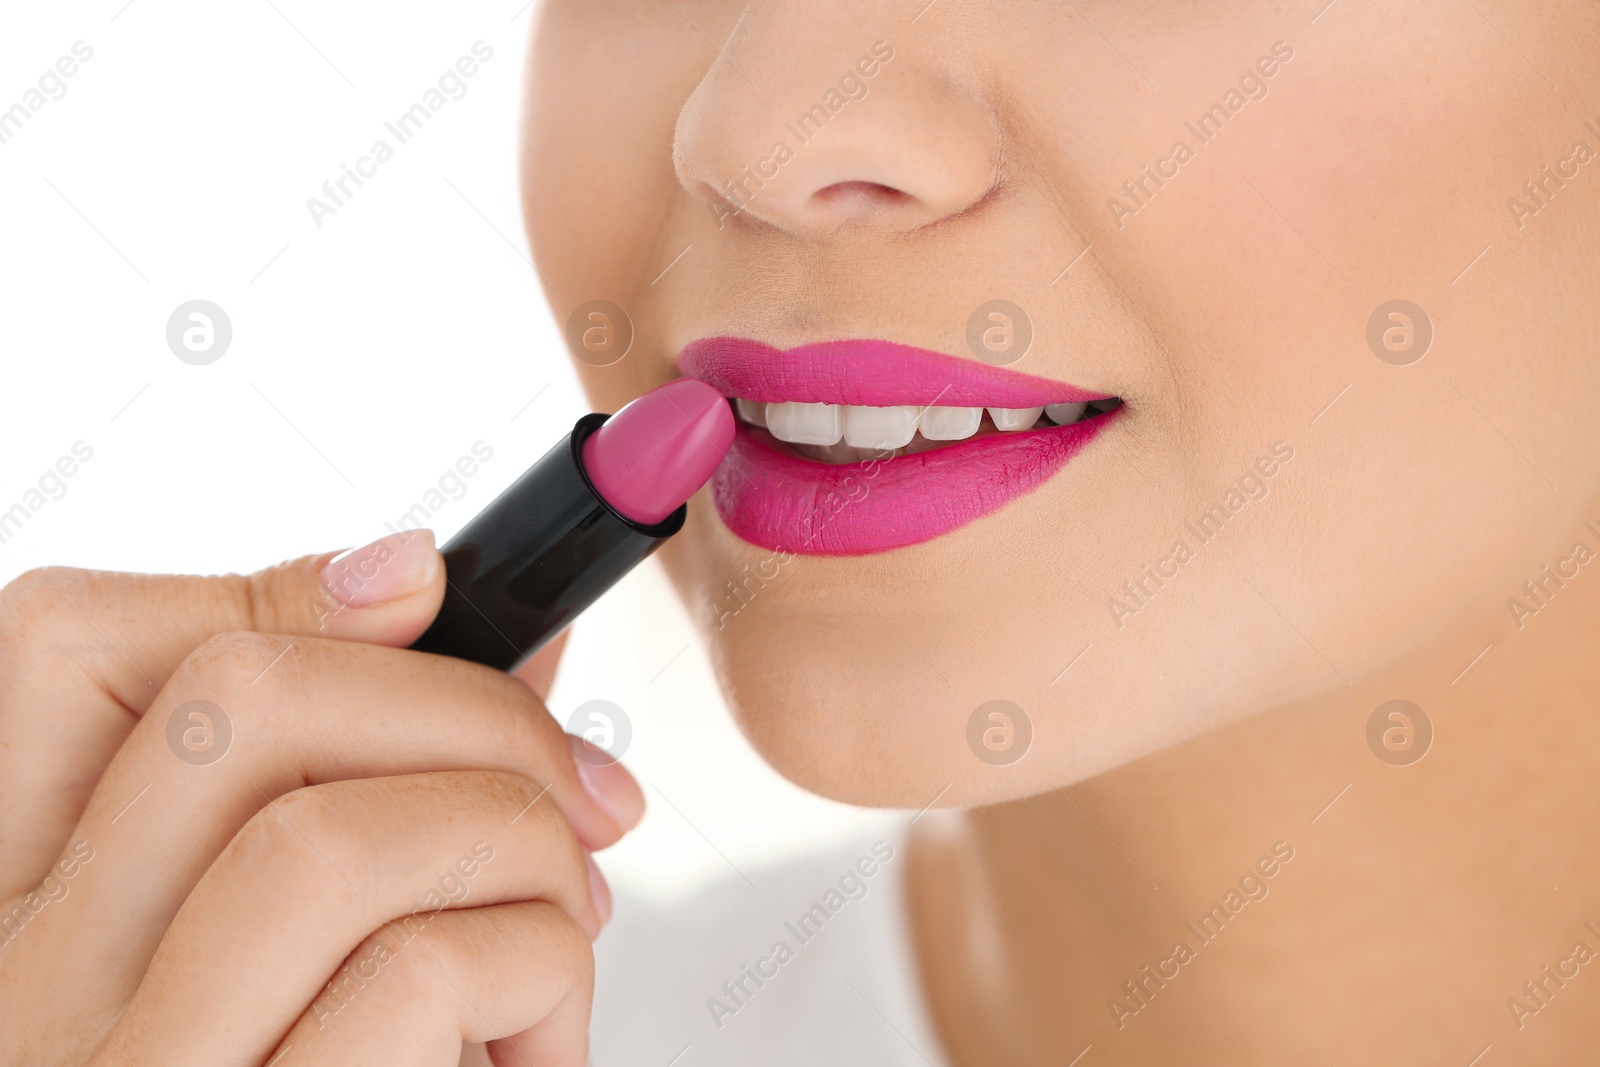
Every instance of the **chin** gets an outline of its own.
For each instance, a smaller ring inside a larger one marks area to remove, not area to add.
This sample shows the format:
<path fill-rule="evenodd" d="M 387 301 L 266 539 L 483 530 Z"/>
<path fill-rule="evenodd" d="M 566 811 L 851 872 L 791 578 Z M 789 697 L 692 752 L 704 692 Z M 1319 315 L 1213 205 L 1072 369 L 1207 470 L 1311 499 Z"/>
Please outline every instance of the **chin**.
<path fill-rule="evenodd" d="M 726 562 L 684 573 L 684 558 L 668 559 L 669 570 L 702 625 L 720 688 L 739 728 L 761 758 L 792 783 L 818 795 L 858 806 L 909 809 L 997 803 L 1038 793 L 1098 770 L 1080 758 L 1082 752 L 1106 750 L 1102 743 L 1085 748 L 1071 734 L 1079 728 L 1067 711 L 1068 694 L 1043 685 L 1022 686 L 1014 680 L 1034 677 L 1045 683 L 1061 669 L 1022 634 L 1003 631 L 999 613 L 972 620 L 985 642 L 925 611 L 891 625 L 849 582 L 832 580 L 844 563 L 823 564 L 766 586 L 734 615 L 707 609 L 709 597 L 726 583 L 697 576 L 728 574 Z M 1018 759 L 986 762 L 981 734 L 975 742 L 971 724 L 976 712 L 998 698 L 1012 701 L 1028 722 L 982 723 L 1014 730 L 1006 739 L 1021 746 Z"/>

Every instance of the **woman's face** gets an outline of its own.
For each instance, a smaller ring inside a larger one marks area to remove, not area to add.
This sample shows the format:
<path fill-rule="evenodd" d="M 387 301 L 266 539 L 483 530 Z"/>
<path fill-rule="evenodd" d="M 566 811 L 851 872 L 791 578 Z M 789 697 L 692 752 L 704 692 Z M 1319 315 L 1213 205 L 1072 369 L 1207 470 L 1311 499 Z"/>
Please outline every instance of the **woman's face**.
<path fill-rule="evenodd" d="M 1092 774 L 1228 721 L 1394 670 L 1431 648 L 1465 661 L 1515 621 L 1506 601 L 1566 557 L 1600 507 L 1597 257 L 1600 211 L 1600 97 L 1581 98 L 1600 46 L 1600 13 L 1584 0 L 1531 7 L 1444 2 L 969 2 L 965 0 L 549 0 L 537 20 L 526 97 L 523 199 L 538 266 L 591 398 L 607 411 L 680 374 L 679 359 L 746 399 L 918 409 L 1120 397 L 1122 408 L 1071 430 L 1023 411 L 1032 429 L 1003 435 L 986 415 L 971 442 L 915 440 L 897 454 L 786 444 L 753 424 L 665 557 L 684 600 L 705 628 L 723 686 L 746 734 L 775 768 L 807 788 L 851 802 L 903 806 L 1000 801 Z M 772 431 L 820 440 L 832 433 L 829 409 L 764 409 Z M 892 410 L 839 416 L 888 435 L 907 417 Z"/>

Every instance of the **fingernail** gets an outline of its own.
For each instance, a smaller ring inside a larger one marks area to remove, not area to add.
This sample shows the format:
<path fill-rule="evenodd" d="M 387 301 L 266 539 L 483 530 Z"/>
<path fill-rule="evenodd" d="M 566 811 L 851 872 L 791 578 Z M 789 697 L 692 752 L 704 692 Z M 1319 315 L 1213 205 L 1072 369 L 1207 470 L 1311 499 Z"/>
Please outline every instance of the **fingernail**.
<path fill-rule="evenodd" d="M 322 588 L 339 603 L 348 608 L 362 608 L 383 604 L 423 588 L 434 581 L 441 562 L 430 530 L 411 530 L 387 536 L 360 548 L 345 551 L 324 565 L 320 577 Z"/>
<path fill-rule="evenodd" d="M 585 852 L 589 884 L 594 905 L 602 928 L 609 923 L 613 910 L 612 896 L 608 885 L 591 854 Z M 598 936 L 597 930 L 592 938 Z"/>
<path fill-rule="evenodd" d="M 641 789 L 631 774 L 619 762 L 595 763 L 596 750 L 589 747 L 583 738 L 568 733 L 568 740 L 573 749 L 576 769 L 582 786 L 594 802 L 624 831 L 633 830 L 642 818 L 645 808 L 645 800 Z"/>

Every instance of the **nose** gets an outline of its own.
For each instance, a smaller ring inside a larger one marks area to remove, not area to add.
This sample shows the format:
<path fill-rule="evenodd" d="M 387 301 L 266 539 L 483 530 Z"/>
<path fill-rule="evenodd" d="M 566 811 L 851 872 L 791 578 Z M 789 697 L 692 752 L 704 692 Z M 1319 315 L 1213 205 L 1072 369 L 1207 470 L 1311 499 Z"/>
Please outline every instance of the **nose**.
<path fill-rule="evenodd" d="M 979 87 L 964 80 L 937 56 L 954 52 L 886 34 L 862 34 L 860 14 L 871 4 L 855 0 L 835 5 L 752 4 L 680 112 L 675 131 L 674 166 L 681 186 L 710 206 L 720 220 L 755 221 L 803 236 L 856 227 L 911 230 L 960 214 L 983 200 L 996 183 L 1000 159 L 1000 126 Z M 841 13 L 837 21 L 820 13 L 827 8 Z"/>

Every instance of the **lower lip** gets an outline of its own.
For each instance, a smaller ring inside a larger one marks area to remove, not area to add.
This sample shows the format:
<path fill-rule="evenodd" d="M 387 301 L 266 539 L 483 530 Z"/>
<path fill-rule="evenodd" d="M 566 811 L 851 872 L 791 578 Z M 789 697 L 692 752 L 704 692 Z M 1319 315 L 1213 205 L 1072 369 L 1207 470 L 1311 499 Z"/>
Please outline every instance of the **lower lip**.
<path fill-rule="evenodd" d="M 725 459 L 711 481 L 714 503 L 724 524 L 742 540 L 763 548 L 809 555 L 837 556 L 866 555 L 925 542 L 986 516 L 1050 479 L 1120 413 L 1121 409 L 1067 426 L 989 434 L 927 451 L 860 463 L 831 464 L 803 459 L 786 451 L 765 432 L 741 423 Z"/>

